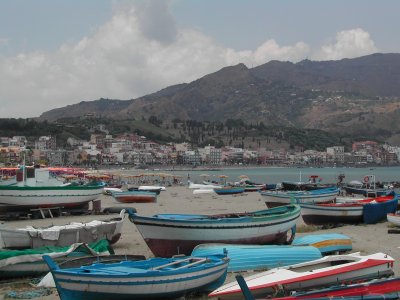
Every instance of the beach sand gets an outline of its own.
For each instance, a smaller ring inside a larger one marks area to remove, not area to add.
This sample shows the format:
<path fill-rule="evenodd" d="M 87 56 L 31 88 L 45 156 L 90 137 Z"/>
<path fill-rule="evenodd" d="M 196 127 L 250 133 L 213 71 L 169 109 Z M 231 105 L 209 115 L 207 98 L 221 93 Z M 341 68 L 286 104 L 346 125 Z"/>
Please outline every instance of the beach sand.
<path fill-rule="evenodd" d="M 101 195 L 101 204 L 103 209 L 107 207 L 134 207 L 140 215 L 150 216 L 159 213 L 182 213 L 205 214 L 214 214 L 230 212 L 239 212 L 260 210 L 266 207 L 261 195 L 256 192 L 234 195 L 227 195 L 221 196 L 214 194 L 207 194 L 193 195 L 193 191 L 183 186 L 169 187 L 159 195 L 156 203 L 140 203 L 124 204 L 116 202 L 111 196 Z M 379 252 L 383 252 L 391 256 L 396 260 L 394 269 L 396 276 L 400 276 L 400 235 L 387 233 L 390 226 L 387 221 L 372 225 L 344 226 L 310 232 L 297 232 L 297 236 L 320 233 L 340 233 L 351 237 L 353 244 L 353 252 L 360 252 L 365 255 Z M 153 256 L 134 224 L 125 218 L 122 237 L 113 247 L 117 254 L 140 254 L 149 257 Z M 95 219 L 100 220 L 108 219 L 117 215 L 98 215 L 70 216 L 42 219 L 3 222 L 7 227 L 16 228 L 30 225 L 37 226 L 62 225 L 72 222 L 87 222 Z M 0 300 L 9 291 L 19 291 L 31 288 L 28 284 L 29 280 L 17 280 L 18 284 L 14 283 L 0 283 Z M 305 226 L 300 217 L 298 224 L 298 231 L 302 231 L 309 227 Z M 59 299 L 55 289 L 51 295 L 39 299 Z M 226 282 L 234 281 L 236 274 L 229 274 Z"/>

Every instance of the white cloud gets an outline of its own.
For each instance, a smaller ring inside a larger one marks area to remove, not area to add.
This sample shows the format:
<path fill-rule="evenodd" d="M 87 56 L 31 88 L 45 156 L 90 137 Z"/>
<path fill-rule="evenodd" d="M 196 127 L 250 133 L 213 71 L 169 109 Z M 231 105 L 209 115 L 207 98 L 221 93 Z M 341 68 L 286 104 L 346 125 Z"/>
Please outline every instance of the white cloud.
<path fill-rule="evenodd" d="M 369 33 L 360 28 L 348 30 L 337 32 L 335 43 L 322 46 L 320 51 L 313 56 L 314 59 L 323 60 L 336 60 L 344 58 L 352 58 L 370 54 L 374 53 L 378 51 L 374 44 L 374 42 L 371 38 Z"/>
<path fill-rule="evenodd" d="M 211 38 L 196 30 L 177 27 L 164 1 L 146 1 L 132 6 L 116 7 L 112 19 L 86 37 L 75 43 L 63 44 L 53 53 L 38 51 L 0 59 L 0 80 L 1 84 L 0 95 L 0 117 L 33 117 L 51 109 L 83 101 L 95 100 L 101 97 L 116 99 L 132 99 L 178 83 L 189 82 L 223 67 L 243 62 L 250 68 L 267 62 L 272 59 L 281 60 L 298 61 L 310 55 L 310 47 L 302 41 L 293 45 L 281 46 L 273 39 L 268 40 L 255 50 L 239 51 L 224 47 Z M 322 49 L 325 53 L 334 52 L 338 55 L 351 53 L 351 47 L 338 46 L 344 43 L 348 34 L 339 33 L 337 44 Z M 366 41 L 370 41 L 369 35 L 361 30 L 365 37 L 357 31 L 353 35 L 353 46 L 365 49 Z M 345 51 L 340 51 L 344 47 Z"/>

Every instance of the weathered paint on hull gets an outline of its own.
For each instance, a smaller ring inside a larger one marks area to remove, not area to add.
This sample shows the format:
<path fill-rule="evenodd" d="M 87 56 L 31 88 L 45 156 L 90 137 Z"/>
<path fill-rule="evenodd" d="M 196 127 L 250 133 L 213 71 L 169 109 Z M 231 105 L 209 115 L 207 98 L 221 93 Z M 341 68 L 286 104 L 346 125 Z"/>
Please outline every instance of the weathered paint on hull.
<path fill-rule="evenodd" d="M 170 257 L 177 254 L 181 254 L 190 255 L 192 251 L 196 246 L 200 244 L 213 243 L 220 242 L 218 243 L 237 244 L 256 244 L 260 245 L 271 244 L 284 244 L 287 240 L 287 232 L 273 234 L 254 238 L 230 240 L 221 240 L 217 241 L 213 240 L 178 240 L 156 239 L 145 239 L 148 246 L 151 250 L 155 256 L 166 257 Z"/>
<path fill-rule="evenodd" d="M 341 224 L 339 223 L 348 224 L 353 224 L 362 223 L 363 221 L 363 217 L 362 215 L 358 216 L 337 216 L 317 215 L 304 215 L 302 216 L 304 221 L 307 225 L 318 225 L 337 224 Z"/>
<path fill-rule="evenodd" d="M 120 197 L 114 197 L 118 202 L 125 203 L 152 203 L 156 202 L 156 197 L 152 196 L 125 196 L 127 197 L 122 196 Z"/>

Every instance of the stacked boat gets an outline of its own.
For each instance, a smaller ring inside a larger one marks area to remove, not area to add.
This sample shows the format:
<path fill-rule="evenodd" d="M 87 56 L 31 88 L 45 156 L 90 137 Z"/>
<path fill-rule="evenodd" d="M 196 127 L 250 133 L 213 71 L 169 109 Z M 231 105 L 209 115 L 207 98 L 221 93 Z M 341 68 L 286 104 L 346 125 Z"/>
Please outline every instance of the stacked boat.
<path fill-rule="evenodd" d="M 339 193 L 339 189 L 336 187 L 327 187 L 329 188 L 324 188 L 306 191 L 302 190 L 298 191 L 288 190 L 272 190 L 260 191 L 260 193 L 263 197 L 268 208 L 269 207 L 275 207 L 292 203 L 302 204 L 307 203 L 314 203 L 312 202 L 324 203 L 331 202 L 335 200 Z"/>

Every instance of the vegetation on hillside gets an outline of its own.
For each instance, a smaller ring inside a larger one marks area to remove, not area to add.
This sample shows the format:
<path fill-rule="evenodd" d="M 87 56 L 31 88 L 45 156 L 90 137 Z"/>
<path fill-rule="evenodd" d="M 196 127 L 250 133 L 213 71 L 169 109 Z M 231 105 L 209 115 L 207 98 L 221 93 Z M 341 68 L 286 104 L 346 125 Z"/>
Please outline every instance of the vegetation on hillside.
<path fill-rule="evenodd" d="M 295 150 L 305 150 L 309 149 L 324 151 L 330 146 L 343 145 L 349 150 L 353 141 L 359 140 L 360 136 L 353 136 L 347 132 L 337 134 L 315 129 L 304 129 L 291 126 L 267 126 L 262 122 L 247 123 L 240 119 L 229 119 L 225 121 L 207 121 L 185 120 L 175 119 L 169 122 L 160 120 L 155 116 L 150 116 L 147 120 L 143 118 L 139 120 L 131 119 L 119 120 L 103 118 L 69 118 L 61 119 L 54 123 L 43 122 L 32 119 L 0 119 L 0 136 L 6 137 L 19 136 L 26 136 L 31 142 L 41 136 L 48 135 L 56 136 L 57 146 L 62 148 L 66 146 L 66 142 L 69 137 L 85 140 L 89 140 L 92 133 L 107 133 L 113 136 L 132 133 L 145 136 L 150 140 L 161 143 L 178 142 L 189 142 L 195 147 L 203 147 L 209 145 L 218 147 L 229 146 L 253 149 L 264 148 L 268 150 L 283 148 Z M 100 125 L 104 125 L 102 130 Z"/>

